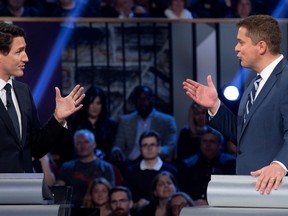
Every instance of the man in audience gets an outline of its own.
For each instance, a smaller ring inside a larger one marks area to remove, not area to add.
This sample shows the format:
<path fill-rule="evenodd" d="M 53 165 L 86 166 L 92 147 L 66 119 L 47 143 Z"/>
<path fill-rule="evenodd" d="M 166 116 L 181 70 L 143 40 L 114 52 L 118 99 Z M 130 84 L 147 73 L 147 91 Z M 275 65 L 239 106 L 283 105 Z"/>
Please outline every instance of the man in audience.
<path fill-rule="evenodd" d="M 109 200 L 110 206 L 112 213 L 108 216 L 131 216 L 130 211 L 131 207 L 132 209 L 133 204 L 131 191 L 127 188 L 122 186 L 116 186 L 109 191 Z"/>
<path fill-rule="evenodd" d="M 136 111 L 126 115 L 121 116 L 113 148 L 112 149 L 111 157 L 112 161 L 123 161 L 127 160 L 129 164 L 130 163 L 136 162 L 140 161 L 141 157 L 139 142 L 139 137 L 143 132 L 151 129 L 157 131 L 160 135 L 162 142 L 160 148 L 160 155 L 164 160 L 171 161 L 174 156 L 174 151 L 177 139 L 177 132 L 175 118 L 171 116 L 158 111 L 154 108 L 153 99 L 153 94 L 152 90 L 148 87 L 144 86 L 137 86 L 134 90 L 133 94 L 133 98 L 136 109 Z"/>
<path fill-rule="evenodd" d="M 113 185 L 115 184 L 115 180 L 113 168 L 111 164 L 101 159 L 96 157 L 95 153 L 96 145 L 95 138 L 93 133 L 86 129 L 82 129 L 75 132 L 74 137 L 74 145 L 79 158 L 75 160 L 68 161 L 63 164 L 59 172 L 58 180 L 57 181 L 57 185 L 64 186 L 73 186 L 72 204 L 76 207 L 81 207 L 85 193 L 90 182 L 94 179 L 98 177 L 104 177 Z"/>
<path fill-rule="evenodd" d="M 189 194 L 193 200 L 197 201 L 202 200 L 207 201 L 207 196 L 206 192 L 208 183 L 210 180 L 212 174 L 231 175 L 235 175 L 236 164 L 236 160 L 234 156 L 227 153 L 222 153 L 223 141 L 223 137 L 221 133 L 210 127 L 208 127 L 203 130 L 200 140 L 200 153 L 192 156 L 184 160 L 182 165 L 179 166 L 179 172 L 180 176 L 179 181 L 181 190 Z"/>
<path fill-rule="evenodd" d="M 127 169 L 126 175 L 124 177 L 124 185 L 128 187 L 131 191 L 133 196 L 134 206 L 135 209 L 138 210 L 149 203 L 152 198 L 150 192 L 152 186 L 152 182 L 155 176 L 164 170 L 168 171 L 175 176 L 177 171 L 175 167 L 169 163 L 163 162 L 159 156 L 160 152 L 160 148 L 161 144 L 160 135 L 155 131 L 150 130 L 143 133 L 140 137 L 139 143 L 140 147 L 141 154 L 143 158 L 140 162 L 130 166 Z"/>

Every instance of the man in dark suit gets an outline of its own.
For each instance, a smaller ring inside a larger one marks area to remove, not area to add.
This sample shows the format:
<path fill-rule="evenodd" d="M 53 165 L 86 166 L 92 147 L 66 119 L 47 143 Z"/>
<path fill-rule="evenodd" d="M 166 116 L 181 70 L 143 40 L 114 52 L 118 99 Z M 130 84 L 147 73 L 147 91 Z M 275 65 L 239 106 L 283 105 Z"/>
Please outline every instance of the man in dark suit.
<path fill-rule="evenodd" d="M 288 99 L 287 95 L 288 89 L 288 61 L 280 54 L 281 32 L 278 23 L 273 17 L 266 15 L 256 15 L 245 18 L 237 24 L 239 28 L 237 36 L 237 43 L 235 50 L 242 66 L 253 70 L 261 76 L 259 85 L 255 97 L 251 90 L 257 86 L 255 78 L 244 93 L 240 103 L 237 116 L 232 113 L 218 98 L 217 92 L 210 75 L 207 77 L 208 87 L 192 80 L 188 79 L 183 83 L 186 94 L 196 102 L 208 108 L 210 117 L 210 124 L 221 132 L 229 139 L 237 143 L 237 152 L 236 173 L 244 175 L 250 174 L 258 178 L 256 184 L 256 190 L 262 194 L 271 192 L 272 188 L 278 189 L 281 182 L 287 171 L 288 163 Z"/>
<path fill-rule="evenodd" d="M 55 112 L 47 123 L 41 129 L 36 108 L 29 87 L 25 84 L 13 79 L 13 77 L 20 77 L 24 75 L 25 64 L 29 61 L 26 51 L 25 35 L 24 30 L 14 25 L 0 22 L 0 96 L 1 100 L 0 105 L 0 173 L 15 173 L 32 172 L 32 157 L 37 158 L 41 158 L 55 145 L 62 140 L 62 137 L 68 132 L 65 119 L 72 114 L 82 108 L 80 104 L 85 95 L 82 94 L 83 88 L 78 85 L 74 88 L 68 96 L 62 97 L 58 87 L 55 88 L 56 96 L 56 105 Z M 12 106 L 15 115 L 14 122 L 8 113 Z M 11 87 L 11 94 L 9 95 L 10 90 L 7 86 Z"/>
<path fill-rule="evenodd" d="M 137 110 L 128 114 L 120 116 L 119 124 L 111 154 L 114 161 L 128 160 L 130 164 L 137 162 L 141 159 L 141 155 L 139 143 L 139 138 L 141 134 L 145 131 L 150 130 L 155 130 L 160 134 L 162 142 L 160 149 L 160 157 L 166 161 L 170 161 L 173 159 L 177 136 L 177 131 L 175 118 L 172 116 L 158 111 L 154 108 L 153 93 L 149 87 L 145 86 L 138 86 L 134 88 L 133 95 L 133 101 Z"/>

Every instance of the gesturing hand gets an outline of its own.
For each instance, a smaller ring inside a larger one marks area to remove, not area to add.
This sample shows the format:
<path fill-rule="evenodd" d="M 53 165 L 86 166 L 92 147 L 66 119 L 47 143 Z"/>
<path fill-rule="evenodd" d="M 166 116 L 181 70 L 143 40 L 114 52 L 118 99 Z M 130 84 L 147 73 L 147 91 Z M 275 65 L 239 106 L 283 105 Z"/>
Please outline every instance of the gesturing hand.
<path fill-rule="evenodd" d="M 55 87 L 56 96 L 55 101 L 56 99 L 56 106 L 54 114 L 54 116 L 59 123 L 63 124 L 64 121 L 65 123 L 65 119 L 77 111 L 81 109 L 83 105 L 81 103 L 83 99 L 86 95 L 82 93 L 85 87 L 81 87 L 78 83 L 73 89 L 66 97 L 62 97 L 61 94 L 59 87 Z"/>
<path fill-rule="evenodd" d="M 204 107 L 208 108 L 212 113 L 218 108 L 220 101 L 219 102 L 217 91 L 212 81 L 212 79 L 211 75 L 207 75 L 207 81 L 208 85 L 206 86 L 199 83 L 190 79 L 187 79 L 187 80 L 183 82 L 183 87 L 186 92 L 187 95 L 191 98 L 197 103 Z"/>

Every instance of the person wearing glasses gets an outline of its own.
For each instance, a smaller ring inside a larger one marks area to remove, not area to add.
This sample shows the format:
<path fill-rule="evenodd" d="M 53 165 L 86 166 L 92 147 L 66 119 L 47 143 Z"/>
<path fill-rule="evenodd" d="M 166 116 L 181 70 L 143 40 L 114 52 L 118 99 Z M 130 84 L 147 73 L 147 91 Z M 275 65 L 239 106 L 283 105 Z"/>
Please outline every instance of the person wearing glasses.
<path fill-rule="evenodd" d="M 171 172 L 175 177 L 177 172 L 176 167 L 167 162 L 163 162 L 160 157 L 161 140 L 159 133 L 153 130 L 148 130 L 141 134 L 139 142 L 142 159 L 141 161 L 135 164 L 128 167 L 125 175 L 124 176 L 124 185 L 130 188 L 133 195 L 133 199 L 134 203 L 133 207 L 136 212 L 148 204 L 149 204 L 152 198 L 150 193 L 152 186 L 152 182 L 155 176 L 159 174 L 160 172 L 165 170 Z"/>
<path fill-rule="evenodd" d="M 109 201 L 111 210 L 111 214 L 108 216 L 131 216 L 130 209 L 132 208 L 133 204 L 132 198 L 132 194 L 128 187 L 120 186 L 114 186 L 109 192 Z"/>

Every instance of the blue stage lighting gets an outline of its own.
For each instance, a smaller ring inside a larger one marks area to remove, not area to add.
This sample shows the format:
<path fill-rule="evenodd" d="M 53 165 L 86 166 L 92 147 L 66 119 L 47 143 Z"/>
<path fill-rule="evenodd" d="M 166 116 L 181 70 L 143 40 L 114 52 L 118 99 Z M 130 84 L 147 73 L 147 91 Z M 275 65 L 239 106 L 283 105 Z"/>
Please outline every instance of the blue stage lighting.
<path fill-rule="evenodd" d="M 51 53 L 40 76 L 34 89 L 33 90 L 33 97 L 35 101 L 36 106 L 38 107 L 43 97 L 43 95 L 46 89 L 48 84 L 49 84 L 56 67 L 58 63 L 61 58 L 62 51 L 65 47 L 71 37 L 72 34 L 74 30 L 74 23 L 69 21 L 70 16 L 71 17 L 80 17 L 84 8 L 86 5 L 88 0 L 80 0 L 82 1 L 77 4 L 75 9 L 71 11 L 67 17 L 68 19 L 63 24 L 62 22 L 62 27 L 59 33 L 59 35 L 51 51 Z"/>

